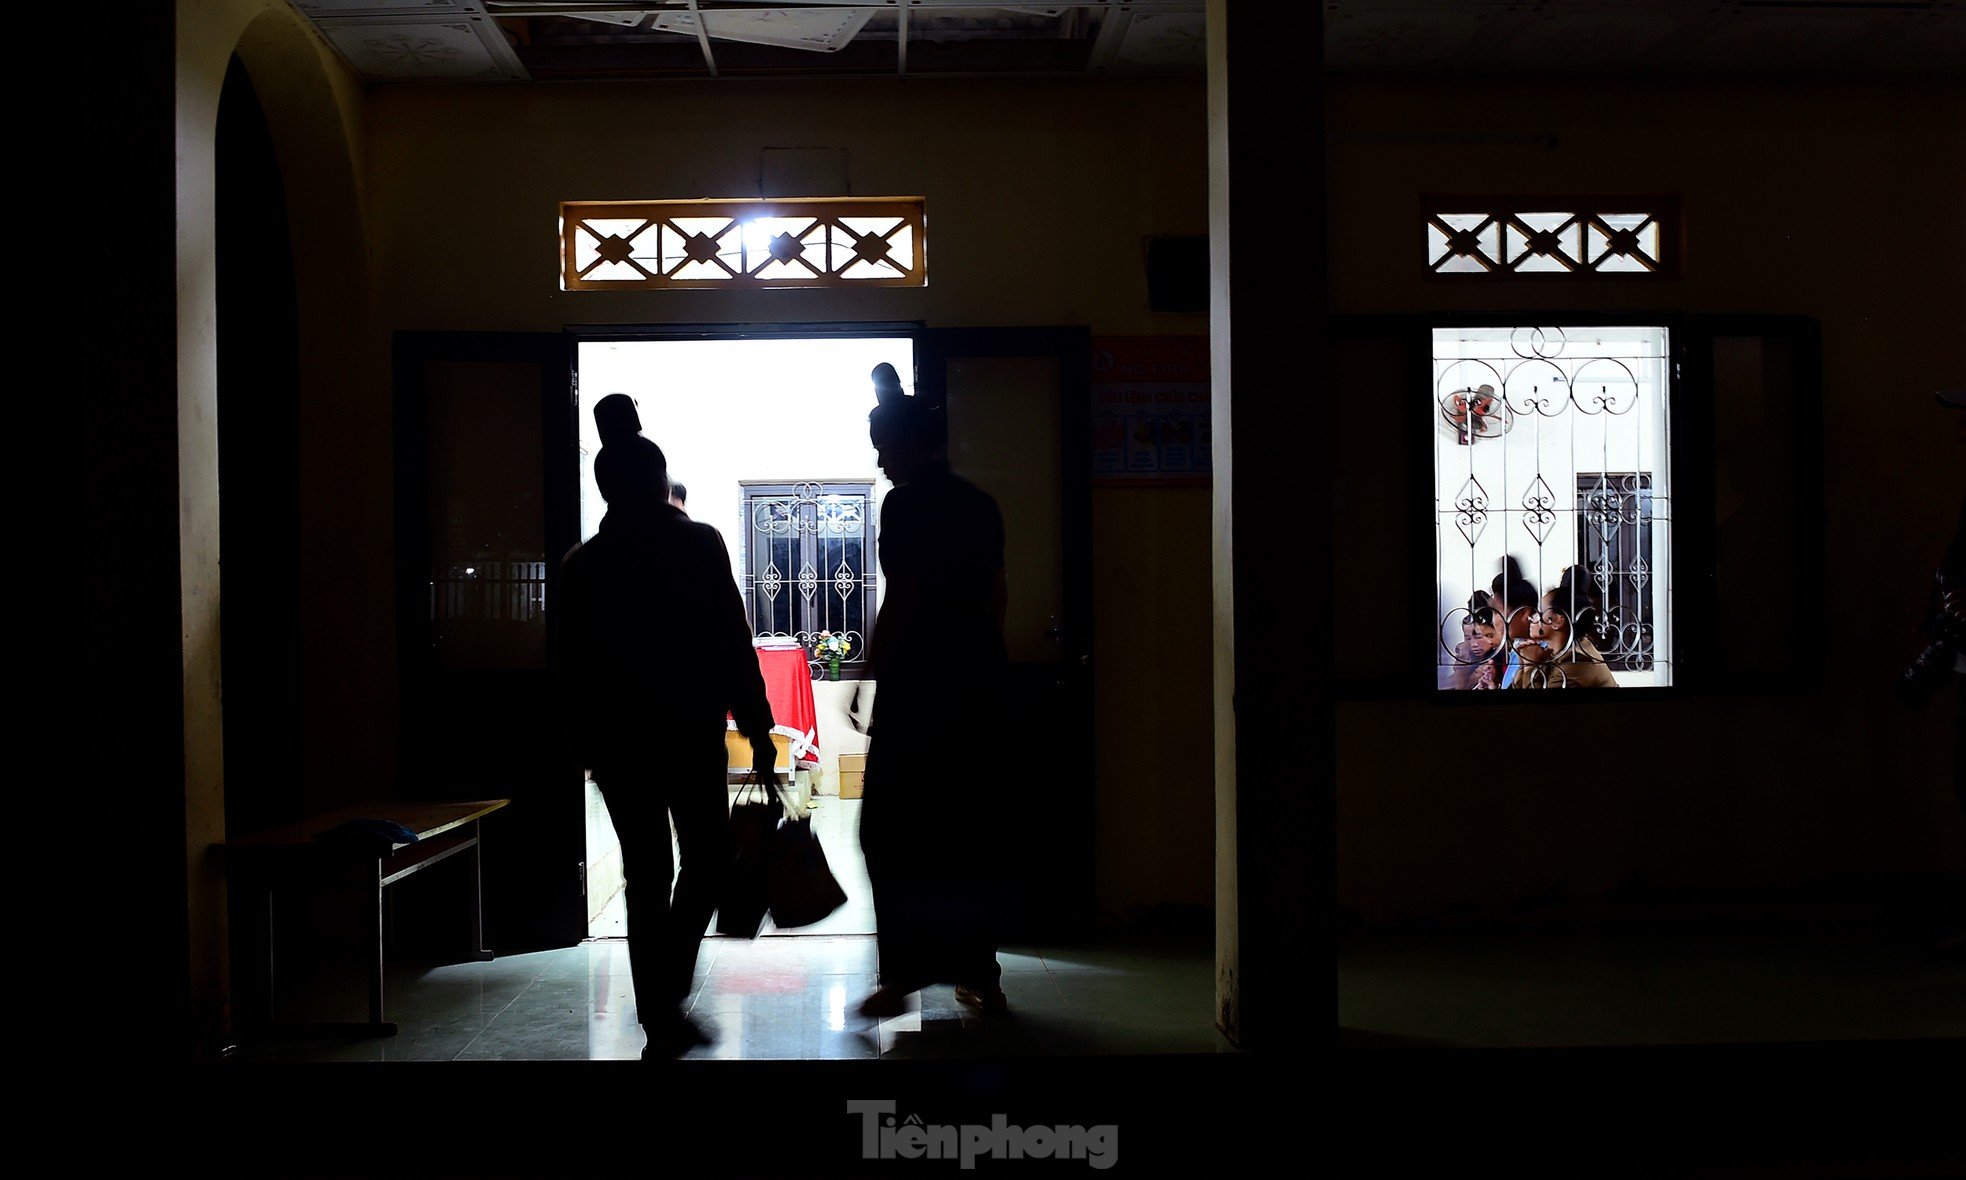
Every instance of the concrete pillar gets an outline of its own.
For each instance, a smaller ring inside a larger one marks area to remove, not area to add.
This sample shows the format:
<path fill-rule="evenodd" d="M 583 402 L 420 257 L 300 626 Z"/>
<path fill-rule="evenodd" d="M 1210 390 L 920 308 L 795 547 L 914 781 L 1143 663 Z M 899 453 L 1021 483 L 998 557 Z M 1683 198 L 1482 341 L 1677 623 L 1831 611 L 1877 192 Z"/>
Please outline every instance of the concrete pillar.
<path fill-rule="evenodd" d="M 1329 436 L 1322 432 L 1327 311 L 1321 29 L 1316 13 L 1281 36 L 1272 6 L 1212 0 L 1208 6 L 1209 172 L 1214 468 L 1213 532 L 1216 735 L 1217 1017 L 1225 1033 L 1245 1048 L 1275 1050 L 1333 1038 L 1324 1010 L 1331 985 L 1325 916 L 1330 912 L 1332 669 L 1314 648 L 1278 642 L 1285 632 L 1301 637 L 1331 625 Z"/>

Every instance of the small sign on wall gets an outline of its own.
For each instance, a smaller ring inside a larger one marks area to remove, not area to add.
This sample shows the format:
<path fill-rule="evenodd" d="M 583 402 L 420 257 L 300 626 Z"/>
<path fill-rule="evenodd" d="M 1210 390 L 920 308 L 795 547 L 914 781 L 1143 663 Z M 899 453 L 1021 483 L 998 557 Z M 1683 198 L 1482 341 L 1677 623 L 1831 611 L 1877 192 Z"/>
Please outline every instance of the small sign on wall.
<path fill-rule="evenodd" d="M 1157 486 L 1207 484 L 1212 474 L 1208 337 L 1201 336 L 1095 337 L 1091 365 L 1091 473 L 1095 483 L 1107 486 L 1148 485 Z"/>

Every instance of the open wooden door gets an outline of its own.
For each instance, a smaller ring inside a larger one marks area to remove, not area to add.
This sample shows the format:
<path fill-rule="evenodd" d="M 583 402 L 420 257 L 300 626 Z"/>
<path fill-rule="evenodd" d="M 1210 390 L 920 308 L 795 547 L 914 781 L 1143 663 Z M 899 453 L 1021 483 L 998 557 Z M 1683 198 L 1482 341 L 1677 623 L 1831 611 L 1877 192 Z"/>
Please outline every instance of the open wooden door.
<path fill-rule="evenodd" d="M 917 393 L 946 406 L 951 468 L 995 497 L 1004 515 L 1009 596 L 1006 629 L 1011 675 L 1009 692 L 980 744 L 1001 770 L 995 777 L 1001 796 L 978 804 L 1014 808 L 1019 844 L 1005 856 L 1016 861 L 1021 917 L 1013 938 L 1047 937 L 1085 928 L 1094 915 L 1090 518 L 1087 408 L 1090 344 L 1085 328 L 926 329 L 917 341 Z"/>
<path fill-rule="evenodd" d="M 397 567 L 403 796 L 455 800 L 510 798 L 511 804 L 483 824 L 485 944 L 501 954 L 574 944 L 586 935 L 584 884 L 585 827 L 580 774 L 556 743 L 547 661 L 546 611 L 561 556 L 578 540 L 578 476 L 569 345 L 552 334 L 399 333 L 396 339 Z"/>

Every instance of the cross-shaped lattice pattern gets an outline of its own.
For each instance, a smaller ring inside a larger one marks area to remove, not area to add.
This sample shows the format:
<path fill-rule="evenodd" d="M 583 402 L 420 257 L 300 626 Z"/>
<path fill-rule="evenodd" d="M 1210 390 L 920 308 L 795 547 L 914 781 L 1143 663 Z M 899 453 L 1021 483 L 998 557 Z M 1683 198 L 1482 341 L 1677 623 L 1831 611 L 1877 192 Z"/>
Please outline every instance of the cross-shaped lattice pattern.
<path fill-rule="evenodd" d="M 924 202 L 918 198 L 839 198 L 807 201 L 710 201 L 569 203 L 562 206 L 563 286 L 569 290 L 610 289 L 925 286 L 926 231 Z"/>
<path fill-rule="evenodd" d="M 1536 207 L 1553 212 L 1502 209 L 1457 211 L 1444 208 L 1426 215 L 1423 223 L 1428 240 L 1427 269 L 1431 274 L 1604 273 L 1661 274 L 1672 270 L 1667 252 L 1671 247 L 1664 206 L 1647 210 L 1636 204 L 1614 210 L 1565 209 L 1560 198 Z"/>

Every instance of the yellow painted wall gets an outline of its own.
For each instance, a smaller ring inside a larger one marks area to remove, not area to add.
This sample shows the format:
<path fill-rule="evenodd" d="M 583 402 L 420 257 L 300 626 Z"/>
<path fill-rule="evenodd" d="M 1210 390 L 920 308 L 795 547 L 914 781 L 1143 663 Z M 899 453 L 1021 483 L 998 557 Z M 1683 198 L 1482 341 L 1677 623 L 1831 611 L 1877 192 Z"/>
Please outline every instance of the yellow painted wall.
<path fill-rule="evenodd" d="M 1151 233 L 1205 232 L 1200 84 L 914 80 L 906 82 L 593 84 L 538 86 L 390 86 L 370 92 L 369 178 L 375 201 L 377 259 L 387 311 L 395 327 L 543 330 L 566 324 L 921 319 L 935 325 L 1091 324 L 1096 332 L 1205 332 L 1205 317 L 1155 316 L 1146 311 L 1142 240 Z M 762 148 L 845 147 L 852 195 L 918 195 L 927 197 L 930 283 L 926 290 L 719 292 L 561 292 L 558 279 L 557 207 L 560 200 L 756 196 Z"/>
<path fill-rule="evenodd" d="M 1147 312 L 1143 249 L 1148 235 L 1206 233 L 1203 101 L 1201 81 L 910 81 L 376 87 L 368 95 L 367 169 L 382 320 L 392 329 L 556 331 L 568 324 L 921 320 L 934 327 L 1085 324 L 1096 334 L 1206 333 L 1207 317 Z M 1094 499 L 1099 901 L 1113 915 L 1164 903 L 1206 907 L 1211 895 L 1211 719 L 1207 655 L 1208 535 L 1205 491 L 1109 489 Z M 846 148 L 851 195 L 919 195 L 927 198 L 930 283 L 925 290 L 571 293 L 559 290 L 556 220 L 560 200 L 757 196 L 761 150 L 766 147 Z"/>
<path fill-rule="evenodd" d="M 1956 519 L 1966 463 L 1930 391 L 1962 380 L 1960 340 L 1966 314 L 1966 103 L 1957 85 L 1681 84 L 1420 85 L 1334 84 L 1329 111 L 1334 310 L 1355 313 L 1523 307 L 1798 314 L 1820 318 L 1823 336 L 1829 565 L 1807 584 L 1766 586 L 1820 605 L 1820 633 L 1762 638 L 1821 647 L 1826 687 L 1799 702 L 1749 698 L 1648 704 L 1606 702 L 1546 715 L 1527 702 L 1484 711 L 1496 739 L 1491 754 L 1473 755 L 1447 738 L 1444 711 L 1425 702 L 1353 702 L 1340 706 L 1337 793 L 1340 902 L 1372 917 L 1500 907 L 1538 894 L 1584 902 L 1609 892 L 1786 889 L 1811 881 L 1966 870 L 1966 824 L 1950 794 L 1950 701 L 1910 714 L 1891 699 L 1888 688 L 1910 655 L 1929 577 Z M 1426 192 L 1681 193 L 1687 230 L 1684 277 L 1664 282 L 1429 283 L 1420 277 L 1419 195 Z M 1346 511 L 1399 515 L 1409 496 L 1361 444 L 1340 447 Z M 1341 581 L 1369 593 L 1386 567 L 1369 553 L 1340 554 Z M 1617 756 L 1581 758 L 1564 729 L 1575 727 Z M 1681 638 L 1697 643 L 1701 619 L 1684 618 Z"/>
<path fill-rule="evenodd" d="M 1094 496 L 1094 567 L 1098 596 L 1094 628 L 1097 743 L 1100 811 L 1096 847 L 1105 903 L 1111 908 L 1160 903 L 1208 905 L 1213 892 L 1214 820 L 1209 550 L 1209 490 L 1205 487 L 1158 490 L 1097 489 Z"/>
<path fill-rule="evenodd" d="M 279 0 L 185 0 L 177 5 L 176 72 L 178 367 L 177 391 L 185 757 L 186 862 L 193 1017 L 201 1044 L 221 1040 L 226 1019 L 226 907 L 223 869 L 211 845 L 226 837 L 220 633 L 217 381 L 220 333 L 214 260 L 216 119 L 226 69 L 235 52 L 246 62 L 273 131 L 289 197 L 301 321 L 303 472 L 314 479 L 303 495 L 304 570 L 317 574 L 375 554 L 340 548 L 368 522 L 361 497 L 346 495 L 350 482 L 376 498 L 387 521 L 386 436 L 361 443 L 349 435 L 339 409 L 349 403 L 389 404 L 368 308 L 359 189 L 361 89 L 305 22 Z M 332 784 L 326 795 L 354 789 L 383 753 L 374 737 L 386 726 L 374 705 L 393 696 L 393 638 L 384 627 L 370 651 L 340 642 L 352 631 L 373 634 L 376 615 L 359 596 L 368 589 L 380 597 L 381 619 L 389 619 L 387 550 L 372 572 L 334 581 L 334 593 L 313 593 L 306 680 L 315 757 L 305 766 L 232 768 L 235 782 L 299 774 Z"/>

